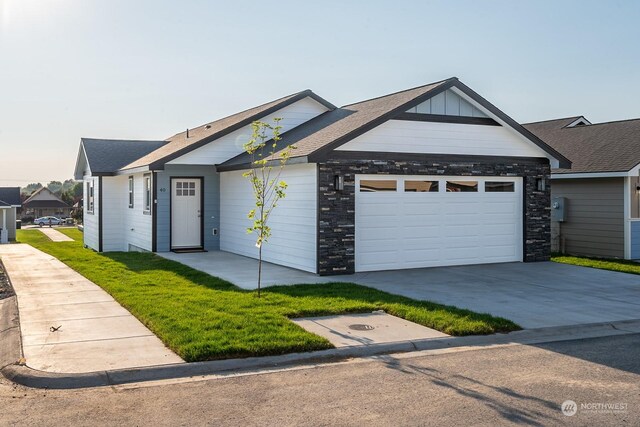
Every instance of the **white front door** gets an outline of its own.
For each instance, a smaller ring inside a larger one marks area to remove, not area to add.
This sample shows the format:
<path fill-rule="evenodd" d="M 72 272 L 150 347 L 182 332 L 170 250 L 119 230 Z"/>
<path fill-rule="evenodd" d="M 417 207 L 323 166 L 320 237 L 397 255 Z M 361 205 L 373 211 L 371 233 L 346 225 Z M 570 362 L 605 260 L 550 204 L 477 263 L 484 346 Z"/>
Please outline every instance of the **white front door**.
<path fill-rule="evenodd" d="M 171 249 L 184 248 L 191 248 L 202 247 L 202 242 L 201 223 L 202 225 L 201 181 L 199 178 L 172 178 L 171 185 Z"/>
<path fill-rule="evenodd" d="M 362 175 L 356 175 L 355 242 L 355 271 L 366 271 L 522 261 L 523 247 L 523 216 L 522 177 L 426 176 Z"/>

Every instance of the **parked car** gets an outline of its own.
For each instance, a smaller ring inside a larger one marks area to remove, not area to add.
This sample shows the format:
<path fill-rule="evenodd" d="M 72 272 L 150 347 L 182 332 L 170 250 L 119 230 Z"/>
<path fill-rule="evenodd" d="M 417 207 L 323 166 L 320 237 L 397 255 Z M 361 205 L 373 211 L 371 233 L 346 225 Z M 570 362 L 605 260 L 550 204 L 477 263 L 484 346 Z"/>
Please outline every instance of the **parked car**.
<path fill-rule="evenodd" d="M 56 217 L 50 216 L 44 216 L 46 217 L 37 218 L 34 220 L 34 224 L 38 225 L 41 227 L 51 224 L 52 225 L 60 225 L 63 221 L 60 219 Z"/>

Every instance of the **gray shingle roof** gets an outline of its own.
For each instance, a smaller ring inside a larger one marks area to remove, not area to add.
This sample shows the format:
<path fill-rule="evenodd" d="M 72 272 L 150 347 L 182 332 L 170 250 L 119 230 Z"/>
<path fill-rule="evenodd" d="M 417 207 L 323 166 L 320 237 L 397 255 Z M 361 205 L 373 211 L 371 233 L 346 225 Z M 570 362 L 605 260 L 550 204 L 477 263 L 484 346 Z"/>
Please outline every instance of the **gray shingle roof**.
<path fill-rule="evenodd" d="M 149 141 L 127 140 L 94 139 L 88 138 L 82 138 L 82 142 L 89 164 L 92 174 L 96 175 L 105 174 L 111 174 L 117 171 L 126 165 L 150 153 L 167 144 L 167 141 Z"/>
<path fill-rule="evenodd" d="M 29 202 L 25 202 L 23 205 L 24 208 L 68 208 L 72 207 L 61 200 L 34 200 Z"/>
<path fill-rule="evenodd" d="M 150 165 L 151 170 L 169 161 L 205 144 L 230 133 L 286 106 L 305 98 L 310 97 L 331 109 L 336 108 L 332 104 L 316 95 L 310 90 L 305 90 L 270 102 L 197 127 L 189 130 L 189 137 L 187 137 L 187 131 L 179 133 L 167 139 L 168 143 L 160 148 L 122 167 L 123 170 Z"/>
<path fill-rule="evenodd" d="M 21 205 L 20 188 L 18 187 L 0 187 L 0 201 L 2 201 L 8 205 L 14 205 L 19 206 Z"/>
<path fill-rule="evenodd" d="M 539 139 L 459 81 L 455 76 L 445 80 L 360 102 L 347 105 L 335 110 L 327 112 L 284 134 L 277 145 L 282 146 L 293 145 L 297 148 L 291 152 L 291 158 L 307 157 L 309 161 L 317 160 L 325 153 L 405 111 L 412 106 L 450 87 L 455 86 L 476 100 L 534 143 L 558 159 L 562 164 L 571 164 L 552 148 Z M 238 168 L 242 165 L 249 165 L 251 157 L 244 153 L 220 165 L 220 170 Z M 277 152 L 270 160 L 275 160 L 280 156 Z"/>
<path fill-rule="evenodd" d="M 291 152 L 291 157 L 305 157 L 329 147 L 336 142 L 353 134 L 381 119 L 388 114 L 421 96 L 426 94 L 435 89 L 457 79 L 453 78 L 418 87 L 356 103 L 347 105 L 325 113 L 282 135 L 282 139 L 277 145 L 284 147 L 295 144 L 296 149 Z M 245 152 L 221 165 L 221 170 L 230 167 L 250 163 L 251 157 Z M 273 158 L 277 158 L 279 153 L 276 153 Z"/>
<path fill-rule="evenodd" d="M 626 172 L 640 164 L 640 119 L 628 120 L 595 124 L 566 128 L 566 126 L 582 116 L 525 124 L 523 126 L 571 160 L 573 164 L 571 169 L 553 169 L 554 173 L 622 172 Z"/>

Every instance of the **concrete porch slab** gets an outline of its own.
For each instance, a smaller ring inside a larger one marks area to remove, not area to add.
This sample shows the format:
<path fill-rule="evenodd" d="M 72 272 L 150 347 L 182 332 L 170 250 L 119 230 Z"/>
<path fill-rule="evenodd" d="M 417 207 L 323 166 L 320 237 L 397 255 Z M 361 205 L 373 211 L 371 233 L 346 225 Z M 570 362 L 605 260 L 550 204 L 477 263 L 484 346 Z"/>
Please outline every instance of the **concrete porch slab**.
<path fill-rule="evenodd" d="M 448 335 L 430 328 L 381 312 L 371 313 L 290 319 L 295 323 L 308 331 L 326 338 L 336 347 L 358 346 L 424 339 L 448 337 Z"/>
<path fill-rule="evenodd" d="M 157 255 L 186 265 L 193 268 L 228 281 L 243 289 L 257 289 L 258 263 L 256 259 L 222 251 L 210 251 L 208 252 L 188 253 L 160 252 Z M 322 277 L 315 274 L 266 262 L 263 262 L 262 279 L 262 286 L 320 283 L 326 283 L 338 281 L 336 277 Z"/>

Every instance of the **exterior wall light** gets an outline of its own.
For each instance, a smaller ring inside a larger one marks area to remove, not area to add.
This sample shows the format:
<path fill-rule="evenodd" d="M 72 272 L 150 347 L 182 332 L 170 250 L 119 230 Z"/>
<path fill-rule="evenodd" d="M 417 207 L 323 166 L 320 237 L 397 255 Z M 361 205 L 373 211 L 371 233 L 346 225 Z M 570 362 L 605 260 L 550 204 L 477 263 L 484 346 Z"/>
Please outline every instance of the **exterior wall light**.
<path fill-rule="evenodd" d="M 545 191 L 546 189 L 546 181 L 544 178 L 540 178 L 536 180 L 536 186 L 538 191 Z"/>
<path fill-rule="evenodd" d="M 334 189 L 337 191 L 343 191 L 344 189 L 344 180 L 343 176 L 339 175 L 335 175 L 334 178 Z"/>

